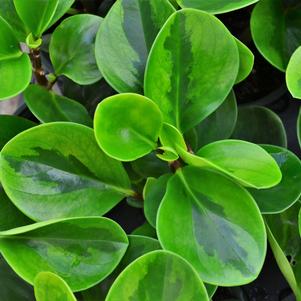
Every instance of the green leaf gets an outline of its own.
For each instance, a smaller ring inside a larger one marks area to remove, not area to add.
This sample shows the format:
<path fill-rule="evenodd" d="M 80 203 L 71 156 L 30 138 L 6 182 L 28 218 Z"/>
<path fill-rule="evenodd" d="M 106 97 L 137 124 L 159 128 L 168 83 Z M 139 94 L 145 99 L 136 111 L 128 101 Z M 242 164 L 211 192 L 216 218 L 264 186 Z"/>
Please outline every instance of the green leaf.
<path fill-rule="evenodd" d="M 95 111 L 94 124 L 96 139 L 103 151 L 113 158 L 123 161 L 132 161 L 144 156 L 157 148 L 157 142 L 162 125 L 162 118 L 161 113 L 157 105 L 147 98 L 138 94 L 126 93 L 109 97 L 100 103 Z"/>
<path fill-rule="evenodd" d="M 32 223 L 32 221 L 14 206 L 12 202 L 9 199 L 0 184 L 0 231 L 8 230 L 17 227 L 23 226 Z"/>
<path fill-rule="evenodd" d="M 300 204 L 299 202 L 281 214 L 266 216 L 268 239 L 278 265 L 281 271 L 295 294 L 297 301 L 301 301 L 301 290 L 300 286 L 301 280 L 301 248 L 300 237 L 298 231 L 298 213 L 300 208 Z"/>
<path fill-rule="evenodd" d="M 198 300 L 202 301 L 209 300 L 204 285 L 196 272 L 184 259 L 177 255 L 166 251 L 159 250 L 151 252 L 137 259 L 131 264 L 121 273 L 112 286 L 105 301 L 115 301 L 120 300 L 127 301 L 134 300 L 145 301 L 149 300 L 164 301 L 174 300 L 179 301 L 191 301 Z"/>
<path fill-rule="evenodd" d="M 211 1 L 205 0 L 177 0 L 178 4 L 183 8 L 188 7 L 194 8 L 206 11 L 215 14 L 224 13 L 239 9 L 245 7 L 254 3 L 258 2 L 258 0 L 209 0 Z"/>
<path fill-rule="evenodd" d="M 285 128 L 279 116 L 269 109 L 265 107 L 259 106 L 250 106 L 246 107 L 239 108 L 238 112 L 238 116 L 236 124 L 232 137 L 236 139 L 244 140 L 258 144 L 271 144 L 280 146 L 287 147 L 287 140 Z"/>
<path fill-rule="evenodd" d="M 285 71 L 290 58 L 293 53 L 301 43 L 301 24 L 300 20 L 301 16 L 301 9 L 299 0 L 293 0 L 289 1 L 281 0 L 260 0 L 253 11 L 251 19 L 251 30 L 254 42 L 257 48 L 267 61 L 280 70 Z"/>
<path fill-rule="evenodd" d="M 10 267 L 1 256 L 0 259 L 0 300 L 11 301 L 35 301 L 33 290 L 31 286 L 20 278 Z"/>
<path fill-rule="evenodd" d="M 20 51 L 19 43 L 15 36 L 14 32 L 10 25 L 0 16 L 0 33 L 1 31 L 0 40 L 0 61 L 4 59 L 17 58 L 21 56 L 22 54 L 21 49 Z"/>
<path fill-rule="evenodd" d="M 253 68 L 254 62 L 254 56 L 250 49 L 240 41 L 237 38 L 236 41 L 239 53 L 240 62 L 238 74 L 236 80 L 236 84 L 241 82 L 247 78 L 251 72 Z"/>
<path fill-rule="evenodd" d="M 286 80 L 287 86 L 290 92 L 294 98 L 296 98 L 301 99 L 301 73 L 300 69 L 301 59 L 301 47 L 299 47 L 293 54 L 289 61 L 288 66 L 286 72 Z"/>
<path fill-rule="evenodd" d="M 34 281 L 35 296 L 37 301 L 76 301 L 76 299 L 68 285 L 62 278 L 55 274 L 50 272 L 40 272 L 37 276 Z"/>
<path fill-rule="evenodd" d="M 183 133 L 195 126 L 219 107 L 228 95 L 235 82 L 238 73 L 239 63 L 239 56 L 235 39 L 227 29 L 216 17 L 201 11 L 190 9 L 184 9 L 175 13 L 169 18 L 158 35 L 151 50 L 146 69 L 145 78 L 145 95 L 158 104 L 164 116 L 164 121 L 176 127 Z"/>
<path fill-rule="evenodd" d="M 131 234 L 134 235 L 145 236 L 153 238 L 157 238 L 156 230 L 147 222 L 145 222 L 145 223 L 135 229 Z"/>
<path fill-rule="evenodd" d="M 198 125 L 196 126 L 197 142 L 196 149 L 199 149 L 200 147 L 215 141 L 226 139 L 230 137 L 234 129 L 236 123 L 237 115 L 237 106 L 235 94 L 232 90 L 226 99 L 219 108 L 212 113 Z"/>
<path fill-rule="evenodd" d="M 0 232 L 0 250 L 5 259 L 18 275 L 32 285 L 38 273 L 43 271 L 47 271 L 55 273 L 64 279 L 73 291 L 78 291 L 86 289 L 95 285 L 109 275 L 115 268 L 123 257 L 128 246 L 128 240 L 125 233 L 119 225 L 111 220 L 106 218 L 96 217 L 81 217 L 43 222 L 10 230 L 4 232 Z"/>
<path fill-rule="evenodd" d="M 282 179 L 280 183 L 274 187 L 269 189 L 258 190 L 254 189 L 248 189 L 256 201 L 262 213 L 278 213 L 284 211 L 290 207 L 300 198 L 301 194 L 301 189 L 300 185 L 295 184 L 301 182 L 301 162 L 299 158 L 294 154 L 288 150 L 284 148 L 278 146 L 266 145 L 261 145 L 276 161 L 281 171 L 282 175 Z"/>
<path fill-rule="evenodd" d="M 16 116 L 4 115 L 0 115 L 0 151 L 6 143 L 19 133 L 36 125 L 35 123 L 24 118 Z"/>
<path fill-rule="evenodd" d="M 0 11 L 0 16 L 4 18 L 11 26 L 13 28 L 14 32 L 19 41 L 23 41 L 24 42 L 26 37 L 28 34 L 27 30 L 24 25 L 24 24 L 19 17 L 16 11 L 13 0 L 1 0 Z"/>
<path fill-rule="evenodd" d="M 157 218 L 157 229 L 159 240 L 163 248 L 175 252 L 190 262 L 200 275 L 204 282 L 217 285 L 228 286 L 242 285 L 256 279 L 262 267 L 266 251 L 266 235 L 263 221 L 259 209 L 250 194 L 243 188 L 220 174 L 189 166 L 179 170 L 168 182 L 167 191 L 160 206 Z"/>
<path fill-rule="evenodd" d="M 297 121 L 297 134 L 300 147 L 301 147 L 301 108 L 300 108 Z"/>
<path fill-rule="evenodd" d="M 81 15 L 72 16 L 64 20 L 55 30 L 52 36 L 49 49 L 51 61 L 57 75 L 65 75 L 73 81 L 81 85 L 87 85 L 92 84 L 100 80 L 102 76 L 97 67 L 94 52 L 96 34 L 102 21 L 102 18 L 98 16 L 87 14 L 79 14 Z"/>
<path fill-rule="evenodd" d="M 49 22 L 48 28 L 50 27 L 60 19 L 69 9 L 75 1 L 76 0 L 58 0 L 58 4 L 54 14 L 52 18 L 50 24 Z"/>
<path fill-rule="evenodd" d="M 186 144 L 184 140 L 183 136 L 178 129 L 170 124 L 166 123 L 163 123 L 159 138 L 163 146 L 173 148 L 176 152 L 179 148 L 180 149 L 186 150 L 187 148 Z"/>
<path fill-rule="evenodd" d="M 30 85 L 24 92 L 25 103 L 33 114 L 42 122 L 46 123 L 56 121 L 69 121 L 89 126 L 92 126 L 92 120 L 87 111 L 85 107 L 73 100 L 63 96 L 57 95 L 53 92 L 49 91 L 45 88 L 38 85 Z"/>
<path fill-rule="evenodd" d="M 149 51 L 157 34 L 169 16 L 175 11 L 168 0 L 117 0 L 105 18 L 99 30 L 96 40 L 96 49 L 95 53 L 98 66 L 107 82 L 118 92 L 143 92 L 143 83 L 144 71 Z"/>
<path fill-rule="evenodd" d="M 143 255 L 152 251 L 162 249 L 158 241 L 157 240 L 146 236 L 128 235 L 129 242 L 129 246 L 125 254 L 120 263 L 113 273 L 103 281 L 97 286 L 87 291 L 81 293 L 85 301 L 92 300 L 104 301 L 110 288 L 112 284 L 121 272 L 132 262 L 136 259 Z M 95 297 L 93 299 L 93 293 Z"/>
<path fill-rule="evenodd" d="M 187 152 L 183 152 L 180 154 L 184 161 L 190 165 L 202 168 L 210 168 L 221 172 L 231 177 L 241 183 L 242 185 L 259 189 L 272 187 L 278 184 L 281 180 L 281 172 L 279 167 L 273 157 L 269 155 L 267 151 L 255 144 L 244 141 L 236 140 L 221 140 L 207 145 L 199 150 L 195 156 Z"/>
<path fill-rule="evenodd" d="M 9 197 L 17 207 L 34 220 L 47 220 L 54 218 L 81 216 L 101 215 L 107 212 L 126 196 L 134 193 L 130 190 L 128 177 L 121 163 L 106 156 L 100 149 L 96 143 L 92 129 L 81 125 L 72 123 L 58 122 L 38 126 L 24 132 L 13 139 L 2 149 L 0 160 L 1 170 L 1 181 L 4 188 Z"/>
<path fill-rule="evenodd" d="M 154 228 L 156 228 L 156 224 L 157 212 L 162 199 L 163 199 L 166 189 L 167 183 L 171 176 L 171 174 L 165 174 L 157 179 L 153 178 L 148 178 L 144 187 L 143 193 L 144 203 L 144 213 L 147 220 Z"/>
<path fill-rule="evenodd" d="M 0 82 L 0 101 L 6 99 L 11 98 L 17 95 L 26 89 L 29 84 L 31 80 L 32 74 L 32 68 L 30 60 L 28 55 L 25 53 L 18 58 L 9 59 L 0 61 L 0 75 L 1 73 Z"/>
<path fill-rule="evenodd" d="M 58 5 L 58 0 L 14 0 L 14 3 L 17 13 L 24 23 L 33 34 L 36 38 L 40 37 L 47 28 L 53 17 L 55 12 Z"/>

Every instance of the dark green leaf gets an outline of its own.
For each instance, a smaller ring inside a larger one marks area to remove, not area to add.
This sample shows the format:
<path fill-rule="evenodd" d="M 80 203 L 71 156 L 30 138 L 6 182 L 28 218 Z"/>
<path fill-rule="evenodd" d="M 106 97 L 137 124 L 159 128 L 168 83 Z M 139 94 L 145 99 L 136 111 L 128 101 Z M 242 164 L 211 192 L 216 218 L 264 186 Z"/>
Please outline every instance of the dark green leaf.
<path fill-rule="evenodd" d="M 290 59 L 286 72 L 286 80 L 287 86 L 290 92 L 294 98 L 296 98 L 301 99 L 301 73 L 300 69 L 301 61 L 301 47 L 299 47 L 293 54 L 291 58 Z"/>
<path fill-rule="evenodd" d="M 174 300 L 177 301 L 204 301 L 209 300 L 204 286 L 196 271 L 184 259 L 177 255 L 169 252 L 168 251 L 154 251 L 140 257 L 127 267 L 119 276 L 113 284 L 105 301 L 115 301 L 119 300 L 126 301 L 134 300 L 145 301 L 149 300 L 164 301 Z"/>
<path fill-rule="evenodd" d="M 157 238 L 156 230 L 147 222 L 146 222 L 134 230 L 131 234 L 134 235 L 145 236 L 153 238 Z"/>
<path fill-rule="evenodd" d="M 287 146 L 287 140 L 285 128 L 279 116 L 269 109 L 265 107 L 259 106 L 250 106 L 239 108 L 238 112 L 238 116 L 235 129 L 232 135 L 233 138 L 238 139 L 244 140 L 258 144 L 271 144 L 280 146 L 285 147 Z"/>
<path fill-rule="evenodd" d="M 50 53 L 50 57 L 57 75 L 64 75 L 66 76 L 75 82 L 82 85 L 88 85 L 96 82 L 100 80 L 102 76 L 97 67 L 94 52 L 94 46 L 96 34 L 103 18 L 94 15 L 86 14 L 81 14 L 79 15 L 73 16 L 66 19 L 57 27 L 52 36 L 49 49 Z"/>
<path fill-rule="evenodd" d="M 251 193 L 256 201 L 262 213 L 277 213 L 281 212 L 285 210 L 291 206 L 298 200 L 301 195 L 301 186 L 296 184 L 301 182 L 301 162 L 299 158 L 294 154 L 288 150 L 284 148 L 276 146 L 266 145 L 261 145 L 276 161 L 281 171 L 282 175 L 282 179 L 280 183 L 274 187 L 269 189 L 258 190 L 254 189 L 248 189 Z"/>
<path fill-rule="evenodd" d="M 149 51 L 157 34 L 169 16 L 175 11 L 168 0 L 117 0 L 105 18 L 102 25 L 99 30 L 96 41 L 96 55 L 97 63 L 103 75 L 113 88 L 119 92 L 143 92 L 143 79 L 145 66 Z"/>
<path fill-rule="evenodd" d="M 24 92 L 25 103 L 33 114 L 42 122 L 46 123 L 56 121 L 69 121 L 89 126 L 92 126 L 92 120 L 87 111 L 82 105 L 75 101 L 66 97 L 58 95 L 51 91 L 49 91 L 45 88 L 38 85 L 30 85 Z"/>
<path fill-rule="evenodd" d="M 96 139 L 103 151 L 113 158 L 123 161 L 132 161 L 144 156 L 157 148 L 157 142 L 162 125 L 162 115 L 157 105 L 147 98 L 137 94 L 127 93 L 112 96 L 106 99 L 99 104 L 96 110 L 94 120 L 94 124 Z"/>
<path fill-rule="evenodd" d="M 87 217 L 85 218 L 75 218 L 43 222 L 10 230 L 4 232 L 0 232 L 0 250 L 6 260 L 19 276 L 28 282 L 32 284 L 37 274 L 43 271 L 49 271 L 55 273 L 61 277 L 66 281 L 73 291 L 78 291 L 86 289 L 95 285 L 111 273 L 121 260 L 128 246 L 128 239 L 120 226 L 116 223 L 106 218 L 96 217 Z"/>
<path fill-rule="evenodd" d="M 134 193 L 130 190 L 128 177 L 121 163 L 106 156 L 100 149 L 96 143 L 92 129 L 78 124 L 59 122 L 37 126 L 19 135 L 10 141 L 2 150 L 0 159 L 2 184 L 9 197 L 17 207 L 34 220 L 47 220 L 53 218 L 80 216 L 102 215 L 107 212 L 126 196 Z"/>
<path fill-rule="evenodd" d="M 239 55 L 235 39 L 227 29 L 216 17 L 201 11 L 190 9 L 184 9 L 173 14 L 167 21 L 157 37 L 151 50 L 146 69 L 145 78 L 145 94 L 158 104 L 164 116 L 164 121 L 175 126 L 184 133 L 199 123 L 219 107 L 226 98 L 235 82 L 238 73 L 239 63 Z"/>
<path fill-rule="evenodd" d="M 240 186 L 219 174 L 193 167 L 187 167 L 178 170 L 168 183 L 167 190 L 160 207 L 157 218 L 157 228 L 159 240 L 163 248 L 177 253 L 189 261 L 194 267 L 204 281 L 214 285 L 231 286 L 244 284 L 256 279 L 262 267 L 266 251 L 266 235 L 263 221 L 259 209 L 250 194 Z"/>

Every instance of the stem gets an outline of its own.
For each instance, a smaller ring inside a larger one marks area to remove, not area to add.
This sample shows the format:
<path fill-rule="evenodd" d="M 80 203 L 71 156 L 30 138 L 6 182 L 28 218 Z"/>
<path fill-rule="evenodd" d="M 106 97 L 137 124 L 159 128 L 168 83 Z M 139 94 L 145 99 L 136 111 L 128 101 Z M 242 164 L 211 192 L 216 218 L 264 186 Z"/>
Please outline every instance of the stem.
<path fill-rule="evenodd" d="M 179 160 L 175 160 L 177 161 L 174 161 L 169 164 L 170 166 L 170 168 L 174 174 L 180 167 L 181 169 L 182 165 L 180 161 Z"/>
<path fill-rule="evenodd" d="M 42 86 L 48 87 L 49 84 L 47 79 L 45 75 L 45 71 L 43 69 L 41 59 L 40 48 L 35 48 L 37 49 L 30 49 L 30 56 L 32 63 L 34 73 L 38 84 Z"/>

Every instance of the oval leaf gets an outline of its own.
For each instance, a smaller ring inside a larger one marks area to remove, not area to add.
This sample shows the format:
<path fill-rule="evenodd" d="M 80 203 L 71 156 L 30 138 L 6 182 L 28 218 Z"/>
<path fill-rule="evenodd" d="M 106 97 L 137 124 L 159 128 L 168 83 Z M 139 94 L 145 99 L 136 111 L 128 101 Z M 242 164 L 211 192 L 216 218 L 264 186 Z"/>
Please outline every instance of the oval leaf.
<path fill-rule="evenodd" d="M 99 104 L 96 110 L 94 120 L 94 124 L 96 139 L 103 151 L 113 158 L 123 161 L 132 161 L 144 156 L 157 148 L 157 142 L 162 125 L 162 118 L 161 113 L 156 104 L 147 98 L 137 94 L 127 93 L 125 94 L 115 95 L 106 99 Z"/>
<path fill-rule="evenodd" d="M 87 111 L 86 108 L 79 103 L 73 100 L 63 96 L 57 95 L 53 92 L 49 91 L 45 88 L 38 85 L 30 85 L 24 92 L 25 103 L 33 114 L 42 122 L 46 123 L 56 121 L 69 121 L 89 126 L 92 126 L 92 120 Z"/>
<path fill-rule="evenodd" d="M 286 72 L 286 80 L 287 86 L 290 92 L 294 98 L 296 98 L 301 99 L 301 73 L 300 69 L 301 61 L 301 47 L 299 47 L 293 54 L 291 58 L 290 59 Z"/>
<path fill-rule="evenodd" d="M 0 75 L 1 73 L 0 82 L 0 100 L 11 98 L 17 95 L 26 89 L 29 84 L 31 80 L 32 74 L 32 68 L 30 60 L 28 55 L 24 53 L 18 58 L 9 59 L 0 61 Z"/>
<path fill-rule="evenodd" d="M 284 211 L 290 207 L 298 200 L 301 195 L 301 189 L 300 185 L 296 185 L 296 183 L 301 183 L 301 162 L 299 158 L 294 154 L 288 150 L 277 146 L 265 145 L 261 145 L 276 161 L 281 171 L 282 175 L 282 179 L 280 183 L 274 187 L 269 189 L 258 190 L 254 189 L 249 189 L 250 193 L 252 194 L 258 205 L 262 213 L 278 213 Z"/>
<path fill-rule="evenodd" d="M 51 123 L 38 126 L 22 133 L 10 141 L 2 150 L 0 159 L 2 184 L 9 197 L 17 207 L 34 220 L 46 220 L 63 217 L 101 215 L 107 212 L 127 195 L 132 193 L 129 187 L 129 179 L 124 169 L 120 163 L 106 156 L 99 148 L 95 140 L 93 130 L 75 123 Z"/>
<path fill-rule="evenodd" d="M 76 299 L 68 285 L 62 278 L 55 274 L 50 272 L 42 272 L 37 275 L 34 281 L 34 286 L 36 301 L 76 301 Z"/>
<path fill-rule="evenodd" d="M 239 108 L 238 112 L 238 116 L 235 128 L 232 137 L 236 139 L 244 140 L 258 144 L 271 144 L 280 146 L 285 147 L 287 146 L 287 140 L 285 128 L 281 120 L 278 115 L 271 110 L 265 107 L 259 106 L 251 106 Z"/>
<path fill-rule="evenodd" d="M 103 18 L 94 15 L 84 14 L 73 16 L 66 19 L 58 26 L 52 35 L 49 51 L 51 60 L 57 75 L 64 75 L 80 85 L 88 85 L 96 82 L 100 80 L 102 76 L 97 68 L 94 52 L 94 46 L 96 34 Z"/>
<path fill-rule="evenodd" d="M 10 230 L 4 232 L 0 232 L 0 249 L 5 259 L 18 275 L 28 282 L 32 284 L 37 274 L 43 271 L 49 271 L 55 273 L 64 279 L 73 291 L 78 291 L 86 289 L 95 285 L 111 273 L 121 260 L 128 246 L 128 239 L 120 226 L 116 223 L 106 218 L 96 217 L 88 217 L 84 218 L 75 218 L 43 222 Z"/>
<path fill-rule="evenodd" d="M 220 13 L 224 13 L 239 9 L 245 7 L 254 3 L 258 2 L 258 0 L 209 0 L 211 1 L 205 0 L 177 0 L 178 4 L 182 7 L 189 7 L 198 9 L 206 11 L 212 13 L 216 14 Z"/>
<path fill-rule="evenodd" d="M 251 22 L 251 30 L 254 42 L 257 48 L 267 61 L 280 70 L 285 71 L 290 58 L 293 53 L 301 43 L 301 27 L 300 25 L 301 9 L 299 0 L 286 1 L 282 0 L 261 0 L 256 6 L 252 13 Z"/>
<path fill-rule="evenodd" d="M 143 91 L 143 79 L 145 66 L 149 51 L 157 34 L 169 16 L 175 11 L 168 0 L 118 0 L 113 6 L 105 18 L 102 25 L 99 29 L 96 41 L 96 57 L 98 66 L 106 80 L 113 88 L 119 92 L 136 92 L 138 93 Z"/>
<path fill-rule="evenodd" d="M 217 173 L 192 167 L 186 167 L 179 170 L 168 183 L 167 190 L 160 207 L 157 218 L 157 229 L 159 240 L 163 248 L 177 253 L 189 261 L 194 267 L 204 281 L 213 284 L 225 286 L 241 285 L 256 279 L 263 265 L 266 249 L 266 235 L 263 220 L 255 202 L 247 191 L 237 184 Z"/>
<path fill-rule="evenodd" d="M 297 134 L 300 147 L 301 147 L 301 108 L 300 108 L 297 121 Z"/>
<path fill-rule="evenodd" d="M 131 264 L 121 273 L 112 286 L 105 301 L 111 301 L 120 300 L 127 301 L 134 300 L 145 301 L 149 300 L 164 301 L 174 300 L 181 301 L 192 301 L 196 300 L 203 301 L 209 300 L 204 286 L 200 278 L 191 266 L 183 259 L 178 255 L 165 251 L 154 251 L 137 259 Z"/>
<path fill-rule="evenodd" d="M 235 40 L 223 24 L 215 17 L 204 12 L 191 9 L 184 9 L 173 14 L 167 21 L 154 42 L 148 61 L 145 76 L 145 94 L 158 104 L 164 116 L 164 121 L 173 125 L 183 132 L 183 133 L 195 126 L 220 106 L 227 96 L 235 82 L 238 73 L 239 63 L 239 55 Z"/>

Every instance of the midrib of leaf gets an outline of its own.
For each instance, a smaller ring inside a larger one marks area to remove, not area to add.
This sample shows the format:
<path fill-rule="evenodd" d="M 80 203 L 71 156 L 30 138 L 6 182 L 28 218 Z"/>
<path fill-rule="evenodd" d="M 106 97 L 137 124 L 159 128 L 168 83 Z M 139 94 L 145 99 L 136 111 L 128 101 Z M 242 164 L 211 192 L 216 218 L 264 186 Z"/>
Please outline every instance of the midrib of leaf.
<path fill-rule="evenodd" d="M 48 25 L 52 19 L 55 13 L 56 9 L 58 5 L 59 0 L 56 0 L 56 4 L 52 14 L 49 20 L 44 24 L 44 28 L 42 26 L 43 21 L 45 17 L 47 10 L 48 12 L 48 7 L 51 6 L 51 2 L 48 2 L 48 4 L 45 8 L 42 14 L 41 13 L 40 21 L 37 28 L 38 29 L 37 32 L 41 33 L 44 29 L 45 27 L 46 29 Z"/>
<path fill-rule="evenodd" d="M 149 139 L 143 135 L 139 133 L 139 132 L 132 128 L 129 130 L 137 137 L 148 145 L 154 150 L 156 147 L 156 143 L 153 141 Z"/>

